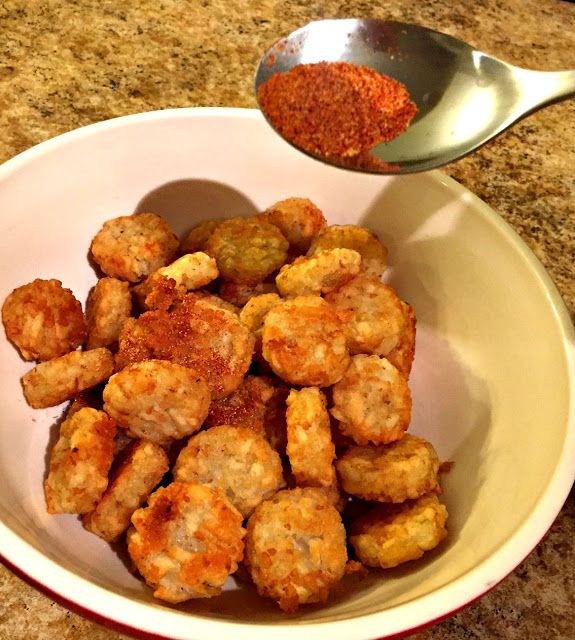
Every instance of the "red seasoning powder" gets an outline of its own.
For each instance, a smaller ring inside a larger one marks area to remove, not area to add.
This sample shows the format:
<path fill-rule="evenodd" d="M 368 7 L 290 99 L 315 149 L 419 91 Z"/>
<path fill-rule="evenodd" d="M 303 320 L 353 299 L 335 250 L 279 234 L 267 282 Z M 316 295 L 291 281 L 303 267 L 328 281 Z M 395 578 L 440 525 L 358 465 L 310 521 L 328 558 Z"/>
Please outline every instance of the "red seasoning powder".
<path fill-rule="evenodd" d="M 258 88 L 258 97 L 261 109 L 274 127 L 282 136 L 297 146 L 311 153 L 325 157 L 352 161 L 360 156 L 365 157 L 367 151 L 379 143 L 390 141 L 404 132 L 417 112 L 417 107 L 410 97 L 405 85 L 366 66 L 358 66 L 345 62 L 322 62 L 310 64 L 301 64 L 284 73 L 276 73 Z"/>

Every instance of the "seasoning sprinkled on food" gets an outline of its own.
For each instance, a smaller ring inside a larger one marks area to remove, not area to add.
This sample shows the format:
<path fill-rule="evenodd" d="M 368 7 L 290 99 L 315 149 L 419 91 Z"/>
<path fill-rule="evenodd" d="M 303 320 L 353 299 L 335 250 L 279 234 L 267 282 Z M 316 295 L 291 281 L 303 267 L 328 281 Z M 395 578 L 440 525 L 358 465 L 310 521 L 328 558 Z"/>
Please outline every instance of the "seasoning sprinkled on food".
<path fill-rule="evenodd" d="M 333 159 L 353 159 L 363 155 L 378 144 L 392 140 L 405 131 L 417 112 L 417 107 L 410 97 L 405 85 L 366 66 L 357 66 L 347 62 L 320 62 L 309 64 L 301 64 L 284 73 L 276 73 L 258 88 L 258 98 L 262 111 L 280 134 L 295 145 L 313 154 Z"/>

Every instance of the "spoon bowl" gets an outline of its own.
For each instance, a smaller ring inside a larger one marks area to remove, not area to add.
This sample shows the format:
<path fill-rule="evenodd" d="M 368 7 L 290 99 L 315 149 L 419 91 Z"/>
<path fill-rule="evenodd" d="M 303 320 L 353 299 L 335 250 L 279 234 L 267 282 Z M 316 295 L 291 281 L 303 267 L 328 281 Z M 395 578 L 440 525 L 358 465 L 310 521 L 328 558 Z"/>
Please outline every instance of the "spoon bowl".
<path fill-rule="evenodd" d="M 474 151 L 522 118 L 543 107 L 575 95 L 575 70 L 559 71 L 537 71 L 520 68 L 501 61 L 453 37 L 418 25 L 373 19 L 329 19 L 310 23 L 276 42 L 263 56 L 257 69 L 255 81 L 256 95 L 259 86 L 276 73 L 288 71 L 298 64 L 341 61 L 366 66 L 404 83 L 418 108 L 418 113 L 406 131 L 390 142 L 375 146 L 370 152 L 384 162 L 368 168 L 340 164 L 337 158 L 314 157 L 334 165 L 374 173 L 411 173 L 430 170 L 452 162 Z"/>

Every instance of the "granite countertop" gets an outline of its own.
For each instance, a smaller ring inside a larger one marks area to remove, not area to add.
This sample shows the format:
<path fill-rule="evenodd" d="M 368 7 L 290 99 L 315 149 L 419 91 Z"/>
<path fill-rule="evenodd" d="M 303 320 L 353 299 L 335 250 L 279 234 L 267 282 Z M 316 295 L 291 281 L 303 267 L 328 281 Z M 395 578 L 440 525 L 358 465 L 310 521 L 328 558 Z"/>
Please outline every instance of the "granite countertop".
<path fill-rule="evenodd" d="M 171 107 L 196 106 L 256 107 L 251 84 L 259 56 L 274 40 L 311 20 L 326 17 L 374 17 L 414 22 L 452 34 L 508 62 L 536 69 L 575 68 L 575 4 L 557 0 L 388 0 L 384 2 L 351 0 L 252 0 L 246 3 L 224 0 L 5 0 L 0 5 L 0 163 L 40 141 L 77 127 L 120 115 Z M 575 101 L 554 105 L 527 118 L 476 154 L 443 169 L 482 198 L 516 229 L 546 267 L 573 315 L 575 308 Z M 547 536 L 513 573 L 479 601 L 457 615 L 413 636 L 416 640 L 509 639 L 539 638 L 571 640 L 575 638 L 575 496 L 573 491 Z M 124 637 L 62 608 L 0 566 L 0 639 L 75 639 L 110 640 Z"/>

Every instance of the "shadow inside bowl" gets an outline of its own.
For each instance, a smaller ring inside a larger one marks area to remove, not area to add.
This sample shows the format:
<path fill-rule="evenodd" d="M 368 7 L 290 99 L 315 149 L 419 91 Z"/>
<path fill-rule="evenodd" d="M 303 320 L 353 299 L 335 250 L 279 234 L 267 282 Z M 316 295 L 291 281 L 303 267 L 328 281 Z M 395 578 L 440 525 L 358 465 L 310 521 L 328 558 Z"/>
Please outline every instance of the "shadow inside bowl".
<path fill-rule="evenodd" d="M 135 208 L 134 213 L 152 212 L 166 219 L 177 235 L 183 239 L 192 228 L 201 222 L 215 218 L 227 218 L 235 216 L 249 216 L 260 213 L 254 203 L 243 193 L 226 184 L 214 181 L 197 179 L 182 179 L 163 184 L 153 189 L 142 197 Z"/>

